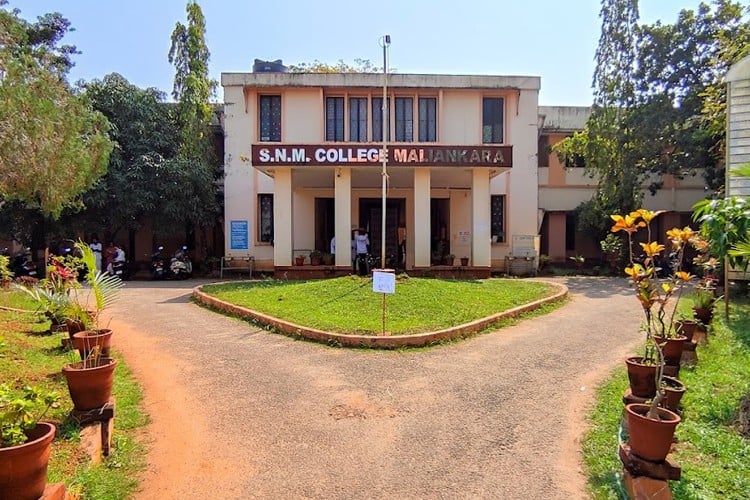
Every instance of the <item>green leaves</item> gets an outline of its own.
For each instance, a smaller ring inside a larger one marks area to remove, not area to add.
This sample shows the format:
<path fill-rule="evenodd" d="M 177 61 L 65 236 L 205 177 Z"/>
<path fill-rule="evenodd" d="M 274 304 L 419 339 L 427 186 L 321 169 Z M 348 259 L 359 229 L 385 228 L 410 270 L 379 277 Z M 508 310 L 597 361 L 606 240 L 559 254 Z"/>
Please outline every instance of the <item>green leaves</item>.
<path fill-rule="evenodd" d="M 45 391 L 39 388 L 26 385 L 19 391 L 15 391 L 7 384 L 1 384 L 0 389 L 0 448 L 23 444 L 27 439 L 25 431 L 34 428 L 36 424 L 59 399 L 59 393 L 52 391 Z"/>

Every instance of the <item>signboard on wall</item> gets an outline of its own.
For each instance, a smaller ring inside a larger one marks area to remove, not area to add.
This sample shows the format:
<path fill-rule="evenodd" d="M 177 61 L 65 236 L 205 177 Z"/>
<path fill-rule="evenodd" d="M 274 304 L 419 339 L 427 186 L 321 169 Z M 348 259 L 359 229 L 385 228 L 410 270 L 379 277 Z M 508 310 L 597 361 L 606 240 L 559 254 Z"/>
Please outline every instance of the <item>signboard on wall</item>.
<path fill-rule="evenodd" d="M 230 250 L 246 250 L 249 248 L 248 227 L 248 220 L 230 220 Z"/>
<path fill-rule="evenodd" d="M 288 145 L 254 144 L 250 147 L 253 166 L 382 166 L 381 148 L 373 146 L 347 147 L 324 145 Z M 494 167 L 512 167 L 512 146 L 500 146 L 492 145 L 470 146 L 462 145 L 408 146 L 399 144 L 388 147 L 388 166 L 422 166 L 439 167 L 443 166 Z"/>

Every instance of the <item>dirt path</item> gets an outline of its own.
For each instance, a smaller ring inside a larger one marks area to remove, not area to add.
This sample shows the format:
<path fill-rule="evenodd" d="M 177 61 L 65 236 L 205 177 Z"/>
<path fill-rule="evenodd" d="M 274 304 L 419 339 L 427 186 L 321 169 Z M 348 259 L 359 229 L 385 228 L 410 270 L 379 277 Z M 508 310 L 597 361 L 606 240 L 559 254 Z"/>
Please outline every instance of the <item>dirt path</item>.
<path fill-rule="evenodd" d="M 455 344 L 427 350 L 395 352 L 336 349 L 271 334 L 189 303 L 190 283 L 129 282 L 114 312 L 115 346 L 123 353 L 145 390 L 145 405 L 151 417 L 149 466 L 138 498 L 544 498 L 580 498 L 586 496 L 579 464 L 579 440 L 586 408 L 592 403 L 592 389 L 639 339 L 637 305 L 623 280 L 585 279 L 568 281 L 574 300 L 548 315 Z"/>

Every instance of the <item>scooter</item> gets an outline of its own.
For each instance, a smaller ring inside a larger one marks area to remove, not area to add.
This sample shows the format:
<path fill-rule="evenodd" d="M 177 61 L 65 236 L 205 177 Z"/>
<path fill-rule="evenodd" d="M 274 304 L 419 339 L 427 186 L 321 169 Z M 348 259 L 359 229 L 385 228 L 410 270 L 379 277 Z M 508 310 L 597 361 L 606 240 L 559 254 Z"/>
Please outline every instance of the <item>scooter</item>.
<path fill-rule="evenodd" d="M 156 251 L 151 257 L 151 273 L 152 279 L 157 280 L 161 280 L 167 278 L 167 271 L 166 260 L 161 254 L 164 246 L 158 246 Z"/>
<path fill-rule="evenodd" d="M 192 263 L 187 251 L 187 246 L 184 245 L 176 251 L 170 262 L 170 277 L 174 279 L 186 279 L 192 276 Z"/>
<path fill-rule="evenodd" d="M 118 277 L 122 280 L 129 280 L 130 276 L 129 273 L 129 269 L 127 260 L 125 261 L 116 261 L 112 262 L 112 274 L 117 277 Z"/>

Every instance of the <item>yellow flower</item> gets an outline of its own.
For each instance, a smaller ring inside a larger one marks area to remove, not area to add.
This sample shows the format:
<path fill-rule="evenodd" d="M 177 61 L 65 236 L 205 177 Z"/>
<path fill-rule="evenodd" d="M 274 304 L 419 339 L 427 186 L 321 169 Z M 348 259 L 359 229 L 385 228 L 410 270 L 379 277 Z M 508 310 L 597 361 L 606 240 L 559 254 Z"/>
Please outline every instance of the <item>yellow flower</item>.
<path fill-rule="evenodd" d="M 678 271 L 673 275 L 677 278 L 683 281 L 683 282 L 687 282 L 691 280 L 693 277 L 689 272 L 683 271 Z"/>
<path fill-rule="evenodd" d="M 635 233 L 638 227 L 643 227 L 646 225 L 641 221 L 639 222 L 637 217 L 633 217 L 631 213 L 630 215 L 625 215 L 624 217 L 620 215 L 610 215 L 611 219 L 615 221 L 615 225 L 612 225 L 611 232 L 617 232 L 622 230 L 631 233 Z"/>
<path fill-rule="evenodd" d="M 647 243 L 639 243 L 648 257 L 653 257 L 663 251 L 665 247 L 657 242 L 651 242 Z"/>
<path fill-rule="evenodd" d="M 686 226 L 683 229 L 675 228 L 667 231 L 667 235 L 670 240 L 676 245 L 685 244 L 689 242 L 695 236 L 695 232 L 691 228 Z"/>
<path fill-rule="evenodd" d="M 631 213 L 631 216 L 636 216 L 642 218 L 645 223 L 648 224 L 658 215 L 665 212 L 665 210 L 653 211 L 641 208 L 636 211 Z"/>

